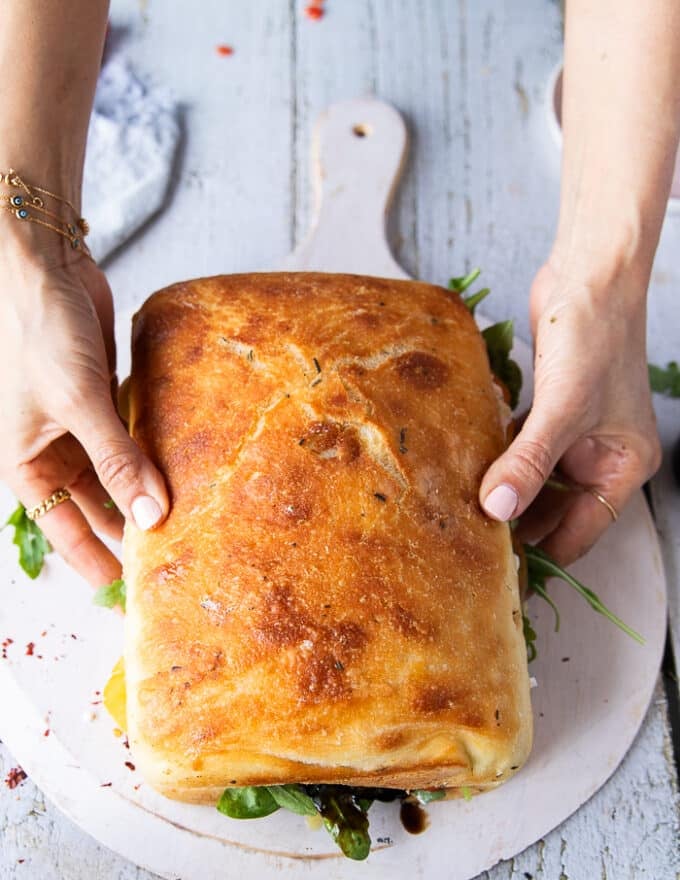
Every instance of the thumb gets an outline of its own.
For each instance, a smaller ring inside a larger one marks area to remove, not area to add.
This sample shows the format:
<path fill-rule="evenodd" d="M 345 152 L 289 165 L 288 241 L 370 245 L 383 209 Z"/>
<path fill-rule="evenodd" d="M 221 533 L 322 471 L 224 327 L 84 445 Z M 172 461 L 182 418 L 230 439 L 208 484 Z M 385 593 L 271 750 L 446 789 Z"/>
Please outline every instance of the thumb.
<path fill-rule="evenodd" d="M 535 403 L 521 430 L 506 451 L 488 469 L 482 481 L 479 495 L 481 506 L 488 515 L 496 520 L 507 521 L 521 515 L 535 498 L 549 477 L 559 460 L 575 438 L 573 431 L 565 420 L 563 411 L 546 412 L 540 410 Z"/>
<path fill-rule="evenodd" d="M 158 470 L 144 454 L 127 432 L 116 412 L 107 390 L 88 400 L 88 405 L 83 407 L 69 428 L 84 448 L 95 470 L 100 481 L 126 519 L 131 519 L 140 530 L 147 530 L 159 524 L 167 515 L 169 507 L 168 495 L 163 478 Z"/>

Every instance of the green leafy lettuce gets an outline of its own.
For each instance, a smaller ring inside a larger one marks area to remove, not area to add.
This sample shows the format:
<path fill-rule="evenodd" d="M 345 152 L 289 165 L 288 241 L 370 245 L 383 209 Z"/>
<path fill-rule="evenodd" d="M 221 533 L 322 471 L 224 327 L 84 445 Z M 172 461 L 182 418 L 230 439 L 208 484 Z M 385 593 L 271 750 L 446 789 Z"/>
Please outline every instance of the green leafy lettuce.
<path fill-rule="evenodd" d="M 37 524 L 27 516 L 25 507 L 20 502 L 5 524 L 14 528 L 13 543 L 19 547 L 19 564 L 26 574 L 32 579 L 37 578 L 41 571 L 44 563 L 44 557 L 53 550 Z"/>

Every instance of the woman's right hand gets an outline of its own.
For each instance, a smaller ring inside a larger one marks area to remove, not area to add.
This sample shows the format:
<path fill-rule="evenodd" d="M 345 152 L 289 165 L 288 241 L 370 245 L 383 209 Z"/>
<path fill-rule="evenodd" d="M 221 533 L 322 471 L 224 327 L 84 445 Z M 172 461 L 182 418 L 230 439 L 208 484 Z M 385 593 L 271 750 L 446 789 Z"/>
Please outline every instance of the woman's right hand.
<path fill-rule="evenodd" d="M 6 240 L 1 244 L 0 277 L 0 414 L 0 476 L 28 509 L 38 505 L 59 488 L 67 488 L 73 497 L 40 517 L 38 524 L 56 551 L 96 588 L 120 577 L 120 563 L 94 531 L 120 540 L 124 518 L 131 518 L 139 528 L 148 529 L 159 523 L 168 513 L 168 496 L 162 476 L 130 438 L 114 407 L 115 381 L 115 354 L 112 295 L 107 280 L 96 264 L 83 255 L 61 251 L 59 259 L 50 261 L 34 257 Z"/>

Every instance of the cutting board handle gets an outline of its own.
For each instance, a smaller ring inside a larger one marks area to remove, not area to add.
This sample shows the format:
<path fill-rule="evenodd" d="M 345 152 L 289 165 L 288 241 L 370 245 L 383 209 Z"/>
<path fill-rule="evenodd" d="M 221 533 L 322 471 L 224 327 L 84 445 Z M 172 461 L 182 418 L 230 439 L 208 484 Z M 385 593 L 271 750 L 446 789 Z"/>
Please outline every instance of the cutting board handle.
<path fill-rule="evenodd" d="M 392 106 L 376 99 L 364 98 L 334 104 L 319 117 L 315 127 L 312 154 L 316 203 L 315 218 L 308 236 L 283 264 L 286 270 L 342 272 L 403 278 L 407 276 L 392 256 L 386 238 L 387 213 L 402 172 L 407 151 L 408 136 L 404 120 Z"/>

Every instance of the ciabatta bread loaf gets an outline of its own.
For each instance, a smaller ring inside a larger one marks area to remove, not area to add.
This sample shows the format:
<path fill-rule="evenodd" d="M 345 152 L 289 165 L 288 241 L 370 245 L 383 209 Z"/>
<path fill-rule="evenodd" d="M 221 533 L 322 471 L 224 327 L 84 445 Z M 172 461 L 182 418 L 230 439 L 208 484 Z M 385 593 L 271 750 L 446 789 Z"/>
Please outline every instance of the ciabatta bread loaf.
<path fill-rule="evenodd" d="M 482 337 L 458 296 L 433 285 L 346 275 L 280 273 L 212 277 L 174 285 L 153 295 L 135 317 L 130 395 L 130 432 L 166 476 L 173 507 L 164 525 L 146 534 L 127 524 L 123 559 L 127 593 L 126 648 L 129 736 L 135 761 L 153 787 L 174 798 L 215 803 L 225 786 L 317 782 L 405 788 L 488 788 L 505 780 L 525 761 L 532 741 L 529 688 L 516 569 L 508 526 L 487 519 L 477 501 L 483 472 L 504 448 L 504 432 Z"/>

